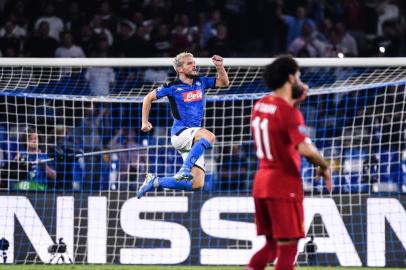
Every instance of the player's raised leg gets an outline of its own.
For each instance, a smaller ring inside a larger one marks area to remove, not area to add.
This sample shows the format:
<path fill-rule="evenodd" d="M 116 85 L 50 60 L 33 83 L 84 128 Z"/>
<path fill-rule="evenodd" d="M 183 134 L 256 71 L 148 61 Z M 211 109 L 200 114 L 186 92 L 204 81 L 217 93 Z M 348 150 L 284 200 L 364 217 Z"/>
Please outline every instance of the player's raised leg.
<path fill-rule="evenodd" d="M 191 174 L 193 178 L 192 181 L 188 180 L 177 180 L 173 177 L 157 177 L 151 174 L 147 174 L 144 182 L 140 188 L 137 194 L 138 199 L 144 196 L 148 192 L 153 190 L 158 187 L 171 189 L 184 190 L 190 191 L 193 190 L 198 190 L 202 189 L 204 185 L 205 173 L 203 169 L 199 167 L 195 166 L 191 169 Z"/>
<path fill-rule="evenodd" d="M 204 187 L 205 171 L 200 167 L 194 166 L 191 170 L 191 174 L 193 178 L 192 181 L 188 180 L 177 180 L 173 177 L 158 177 L 154 175 L 149 173 L 147 174 L 143 183 L 139 189 L 137 193 L 137 197 L 138 199 L 142 197 L 147 193 L 159 187 L 172 189 L 192 191 L 190 190 L 198 190 Z"/>
<path fill-rule="evenodd" d="M 158 177 L 155 176 L 155 175 L 148 173 L 147 173 L 145 177 L 145 179 L 143 183 L 139 189 L 137 193 L 137 197 L 138 199 L 145 195 L 148 192 L 158 187 Z"/>
<path fill-rule="evenodd" d="M 164 188 L 183 190 L 187 190 L 189 191 L 194 190 L 198 190 L 202 188 L 203 188 L 204 184 L 205 173 L 202 168 L 201 168 L 194 166 L 191 170 L 192 180 L 178 180 L 173 177 L 159 177 L 158 182 L 158 186 Z"/>
<path fill-rule="evenodd" d="M 203 154 L 207 149 L 210 149 L 215 142 L 215 135 L 211 132 L 205 129 L 201 129 L 196 132 L 194 139 L 194 143 L 188 155 L 184 160 L 184 162 L 181 168 L 177 174 L 173 177 L 178 180 L 191 180 L 193 177 L 191 173 L 192 168 L 196 162 Z"/>

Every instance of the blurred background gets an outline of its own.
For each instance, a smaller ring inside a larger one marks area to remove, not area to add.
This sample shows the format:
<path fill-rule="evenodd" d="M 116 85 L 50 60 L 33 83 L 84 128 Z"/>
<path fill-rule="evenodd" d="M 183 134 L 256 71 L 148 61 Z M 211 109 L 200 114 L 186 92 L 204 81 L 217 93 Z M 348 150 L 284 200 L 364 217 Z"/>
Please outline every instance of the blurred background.
<path fill-rule="evenodd" d="M 169 57 L 181 51 L 189 51 L 200 57 L 218 54 L 227 57 L 271 57 L 277 54 L 288 52 L 298 57 L 337 57 L 356 56 L 363 57 L 380 56 L 393 57 L 406 55 L 405 40 L 405 14 L 406 2 L 398 0 L 251 0 L 212 0 L 204 1 L 182 0 L 97 0 L 79 1 L 57 0 L 0 0 L 0 55 L 4 57 Z"/>

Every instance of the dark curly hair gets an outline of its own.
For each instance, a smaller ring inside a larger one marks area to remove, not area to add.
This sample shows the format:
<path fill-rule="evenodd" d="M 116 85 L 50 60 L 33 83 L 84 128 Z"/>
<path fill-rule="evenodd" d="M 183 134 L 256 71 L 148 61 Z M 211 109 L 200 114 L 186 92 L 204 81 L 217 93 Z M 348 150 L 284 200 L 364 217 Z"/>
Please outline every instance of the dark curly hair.
<path fill-rule="evenodd" d="M 299 65 L 291 56 L 287 55 L 282 55 L 275 59 L 272 63 L 264 67 L 263 77 L 265 85 L 273 90 L 281 87 L 288 81 L 289 75 L 294 75 L 299 69 Z"/>

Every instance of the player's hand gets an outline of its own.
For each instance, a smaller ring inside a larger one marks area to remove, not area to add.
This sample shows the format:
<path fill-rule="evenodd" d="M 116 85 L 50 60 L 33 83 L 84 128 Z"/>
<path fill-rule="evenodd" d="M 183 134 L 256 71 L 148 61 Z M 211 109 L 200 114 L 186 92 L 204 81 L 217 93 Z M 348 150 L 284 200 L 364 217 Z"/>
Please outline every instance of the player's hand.
<path fill-rule="evenodd" d="M 299 98 L 295 99 L 294 102 L 294 107 L 296 107 L 305 101 L 307 97 L 309 90 L 309 89 L 308 85 L 304 84 L 301 85 L 301 90 L 302 92 Z"/>
<path fill-rule="evenodd" d="M 319 176 L 323 177 L 324 182 L 326 187 L 329 192 L 332 192 L 333 185 L 332 182 L 331 169 L 332 168 L 328 167 L 325 169 L 319 169 L 318 172 L 318 176 Z"/>
<path fill-rule="evenodd" d="M 219 67 L 223 66 L 223 58 L 221 56 L 217 55 L 213 55 L 212 60 L 213 64 L 217 67 Z"/>
<path fill-rule="evenodd" d="M 141 131 L 145 132 L 149 132 L 153 127 L 151 123 L 148 121 L 144 122 L 143 122 L 141 127 Z"/>

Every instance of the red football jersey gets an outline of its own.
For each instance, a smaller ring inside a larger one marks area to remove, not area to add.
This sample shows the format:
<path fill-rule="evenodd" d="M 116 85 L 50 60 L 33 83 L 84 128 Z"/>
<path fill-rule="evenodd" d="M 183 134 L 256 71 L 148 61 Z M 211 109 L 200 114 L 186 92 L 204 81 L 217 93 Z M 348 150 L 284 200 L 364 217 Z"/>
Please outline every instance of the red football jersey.
<path fill-rule="evenodd" d="M 256 198 L 281 198 L 299 200 L 303 200 L 303 191 L 301 179 L 301 162 L 300 155 L 297 149 L 297 145 L 305 140 L 309 140 L 303 117 L 300 111 L 292 106 L 282 98 L 270 95 L 259 100 L 255 105 L 252 112 L 251 121 L 251 128 L 256 148 L 256 153 L 259 160 L 259 169 L 256 174 L 253 187 L 253 196 Z"/>

